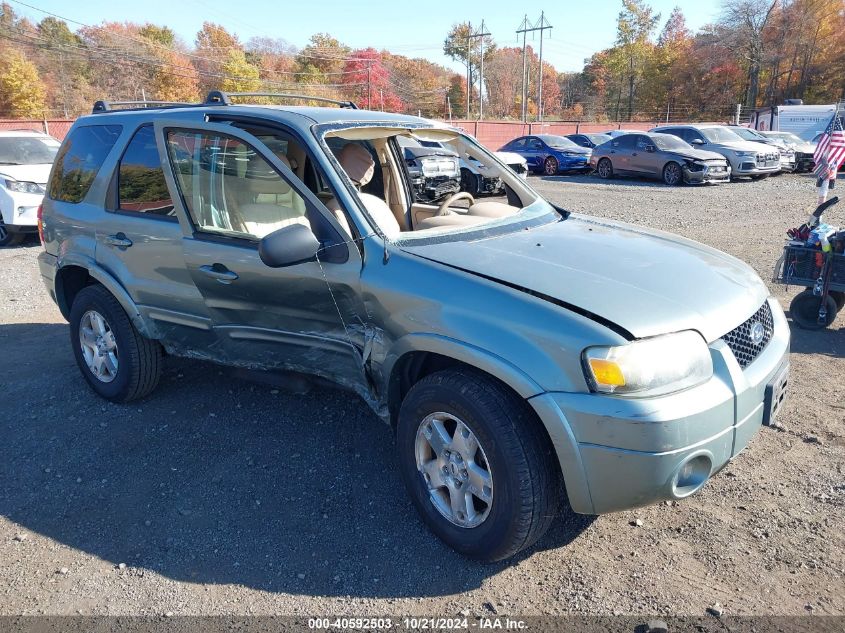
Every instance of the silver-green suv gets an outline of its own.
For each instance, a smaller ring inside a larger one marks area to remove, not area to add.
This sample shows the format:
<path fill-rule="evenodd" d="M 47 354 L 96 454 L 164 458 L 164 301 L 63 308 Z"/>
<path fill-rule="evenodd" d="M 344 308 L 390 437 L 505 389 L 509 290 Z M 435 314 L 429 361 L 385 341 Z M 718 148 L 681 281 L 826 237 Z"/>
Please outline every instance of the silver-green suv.
<path fill-rule="evenodd" d="M 40 226 L 45 251 L 38 257 L 44 283 L 70 324 L 70 343 L 85 381 L 102 397 L 120 403 L 147 396 L 155 387 L 167 355 L 184 356 L 241 368 L 300 372 L 330 379 L 360 396 L 396 432 L 399 472 L 420 514 L 435 533 L 460 552 L 486 561 L 505 558 L 537 541 L 567 501 L 575 513 L 600 514 L 691 495 L 745 447 L 760 425 L 770 421 L 782 402 L 788 374 L 789 333 L 782 310 L 750 267 L 716 250 L 668 234 L 572 214 L 549 203 L 472 138 L 442 124 L 418 118 L 340 107 L 290 107 L 233 104 L 235 96 L 212 92 L 204 104 L 121 109 L 102 102 L 76 122 L 61 147 L 49 181 Z M 481 161 L 499 174 L 506 194 L 479 200 L 460 192 L 436 204 L 416 202 L 398 138 L 444 142 L 461 156 Z"/>

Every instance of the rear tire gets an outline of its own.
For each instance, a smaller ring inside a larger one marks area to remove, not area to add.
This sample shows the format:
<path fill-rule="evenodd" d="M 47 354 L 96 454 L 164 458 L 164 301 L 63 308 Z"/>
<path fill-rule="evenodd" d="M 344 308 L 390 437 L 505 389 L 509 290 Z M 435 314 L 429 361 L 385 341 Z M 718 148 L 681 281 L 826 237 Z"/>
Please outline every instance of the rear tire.
<path fill-rule="evenodd" d="M 825 302 L 826 314 L 824 321 L 820 323 L 818 319 L 819 310 L 821 306 L 821 297 L 813 294 L 812 289 L 806 289 L 795 297 L 790 304 L 790 315 L 795 323 L 803 329 L 812 330 L 819 330 L 829 326 L 835 320 L 838 310 L 837 301 L 833 296 L 828 295 Z"/>
<path fill-rule="evenodd" d="M 610 159 L 606 158 L 602 158 L 598 163 L 596 168 L 596 172 L 600 178 L 605 179 L 609 179 L 613 177 L 613 167 Z"/>
<path fill-rule="evenodd" d="M 93 285 L 82 289 L 74 299 L 69 317 L 71 345 L 79 368 L 91 388 L 101 397 L 114 402 L 123 403 L 142 398 L 152 392 L 158 383 L 163 363 L 162 347 L 158 342 L 145 338 L 139 333 L 118 301 L 102 285 Z M 113 350 L 115 371 L 107 370 L 99 376 L 92 364 L 98 362 L 97 355 L 92 346 L 83 344 L 83 337 L 90 337 L 91 324 L 98 321 L 98 316 L 105 324 L 106 335 L 97 336 L 95 331 L 96 347 L 104 351 Z"/>
<path fill-rule="evenodd" d="M 830 291 L 829 294 L 834 300 L 836 302 L 837 308 L 840 312 L 845 306 L 845 292 L 841 291 Z"/>
<path fill-rule="evenodd" d="M 444 370 L 426 376 L 410 389 L 401 406 L 397 430 L 397 445 L 401 476 L 415 506 L 430 529 L 447 544 L 465 556 L 489 562 L 507 558 L 536 542 L 546 531 L 558 513 L 562 490 L 555 454 L 551 442 L 525 402 L 487 375 L 471 370 Z M 480 448 L 465 456 L 461 436 Z M 482 487 L 487 501 L 475 494 Z M 453 462 L 458 464 L 458 471 L 449 471 Z M 457 510 L 453 498 L 460 493 Z M 489 481 L 489 498 L 483 483 Z M 471 477 L 462 484 L 460 477 L 467 477 L 467 471 Z M 461 508 L 467 509 L 467 502 L 470 510 L 462 516 Z M 470 464 L 461 472 L 459 464 Z M 439 443 L 442 450 L 432 448 Z"/>

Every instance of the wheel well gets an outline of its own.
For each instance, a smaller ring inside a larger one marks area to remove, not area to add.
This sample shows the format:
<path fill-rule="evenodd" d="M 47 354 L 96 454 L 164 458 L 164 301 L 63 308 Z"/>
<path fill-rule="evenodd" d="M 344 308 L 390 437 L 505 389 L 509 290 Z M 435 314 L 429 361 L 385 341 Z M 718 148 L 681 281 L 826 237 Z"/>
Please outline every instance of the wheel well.
<path fill-rule="evenodd" d="M 399 409 L 405 396 L 414 384 L 429 374 L 445 369 L 459 366 L 470 367 L 466 364 L 450 357 L 430 352 L 417 351 L 408 353 L 399 358 L 393 367 L 389 383 L 388 401 L 391 423 L 394 427 L 397 421 Z"/>
<path fill-rule="evenodd" d="M 431 352 L 417 351 L 408 353 L 399 358 L 393 368 L 389 382 L 388 403 L 391 425 L 395 430 L 401 404 L 408 392 L 414 384 L 426 376 L 445 369 L 464 368 L 476 373 L 481 373 L 498 383 L 513 393 L 516 398 L 521 401 L 547 441 L 549 446 L 553 445 L 547 429 L 529 403 L 520 396 L 506 383 L 489 373 L 465 362 L 443 355 Z M 563 480 L 558 460 L 554 459 L 559 476 Z"/>
<path fill-rule="evenodd" d="M 56 295 L 58 305 L 63 316 L 68 320 L 73 302 L 78 293 L 87 286 L 99 283 L 89 273 L 84 267 L 69 265 L 61 268 L 57 271 L 55 283 Z"/>

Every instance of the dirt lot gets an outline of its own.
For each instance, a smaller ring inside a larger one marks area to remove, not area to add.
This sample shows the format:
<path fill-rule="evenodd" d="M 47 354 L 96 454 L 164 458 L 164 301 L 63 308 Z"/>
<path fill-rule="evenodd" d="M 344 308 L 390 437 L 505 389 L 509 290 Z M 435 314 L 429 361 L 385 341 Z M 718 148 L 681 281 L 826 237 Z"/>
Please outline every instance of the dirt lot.
<path fill-rule="evenodd" d="M 0 614 L 426 614 L 702 614 L 717 602 L 727 614 L 845 614 L 845 328 L 845 315 L 830 330 L 814 333 L 793 329 L 792 387 L 779 430 L 763 429 L 745 452 L 695 496 L 683 502 L 602 517 L 562 519 L 540 545 L 520 559 L 487 567 L 467 561 L 433 539 L 418 519 L 398 479 L 391 434 L 354 395 L 322 388 L 300 395 L 239 380 L 212 364 L 171 361 L 157 393 L 133 407 L 112 405 L 93 397 L 74 365 L 65 324 L 40 285 L 35 259 L 40 247 L 34 245 L 0 252 Z M 810 178 L 783 176 L 715 187 L 672 189 L 631 180 L 605 183 L 590 177 L 531 179 L 546 196 L 569 209 L 671 230 L 729 252 L 749 262 L 768 281 L 786 228 L 800 223 L 815 196 Z M 771 286 L 785 306 L 798 290 Z M 845 208 L 839 206 L 829 219 L 845 224 Z"/>

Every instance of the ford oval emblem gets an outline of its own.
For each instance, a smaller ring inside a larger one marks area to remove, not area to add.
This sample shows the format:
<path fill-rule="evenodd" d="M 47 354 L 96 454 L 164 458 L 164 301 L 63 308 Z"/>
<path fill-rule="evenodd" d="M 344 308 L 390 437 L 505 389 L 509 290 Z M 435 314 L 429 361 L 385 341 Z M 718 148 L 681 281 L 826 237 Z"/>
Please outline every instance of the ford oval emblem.
<path fill-rule="evenodd" d="M 765 330 L 763 324 L 759 322 L 756 322 L 752 324 L 750 331 L 750 337 L 751 343 L 755 345 L 759 345 L 763 340 L 765 334 Z"/>

